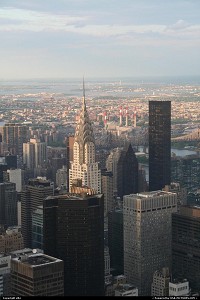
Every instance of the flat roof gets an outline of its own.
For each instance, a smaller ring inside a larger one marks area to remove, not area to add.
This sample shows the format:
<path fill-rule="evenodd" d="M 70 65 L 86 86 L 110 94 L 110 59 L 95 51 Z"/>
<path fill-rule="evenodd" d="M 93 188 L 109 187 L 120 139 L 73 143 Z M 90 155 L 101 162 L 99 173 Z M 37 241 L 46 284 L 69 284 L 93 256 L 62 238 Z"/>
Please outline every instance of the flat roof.
<path fill-rule="evenodd" d="M 102 196 L 102 194 L 86 195 L 86 197 L 82 197 L 81 194 L 78 194 L 68 193 L 66 194 L 57 195 L 51 196 L 46 196 L 48 197 L 44 200 L 57 199 L 64 199 L 68 200 L 66 199 L 73 200 L 78 200 L 94 198 L 101 198 Z"/>
<path fill-rule="evenodd" d="M 135 286 L 131 284 L 126 283 L 124 284 L 119 284 L 117 288 L 115 289 L 122 292 L 124 292 L 135 289 L 137 288 Z"/>
<path fill-rule="evenodd" d="M 143 199 L 144 198 L 151 198 L 157 196 L 170 195 L 177 194 L 173 192 L 164 191 L 162 190 L 158 190 L 156 191 L 144 192 L 133 194 L 123 196 L 126 197 L 131 197 Z"/>
<path fill-rule="evenodd" d="M 42 265 L 44 265 L 57 262 L 62 261 L 62 260 L 46 255 L 42 253 L 37 253 L 35 254 L 20 256 L 13 258 L 14 261 L 16 261 L 20 262 L 24 264 L 30 265 L 32 267 Z"/>

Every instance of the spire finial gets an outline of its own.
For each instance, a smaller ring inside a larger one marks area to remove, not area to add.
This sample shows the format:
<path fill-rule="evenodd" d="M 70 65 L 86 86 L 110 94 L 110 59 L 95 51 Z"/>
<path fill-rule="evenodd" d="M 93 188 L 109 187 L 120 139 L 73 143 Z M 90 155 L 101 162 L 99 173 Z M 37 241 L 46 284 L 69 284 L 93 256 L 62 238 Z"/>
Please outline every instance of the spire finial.
<path fill-rule="evenodd" d="M 85 89 L 84 76 L 83 77 L 83 108 L 86 109 L 85 96 Z"/>

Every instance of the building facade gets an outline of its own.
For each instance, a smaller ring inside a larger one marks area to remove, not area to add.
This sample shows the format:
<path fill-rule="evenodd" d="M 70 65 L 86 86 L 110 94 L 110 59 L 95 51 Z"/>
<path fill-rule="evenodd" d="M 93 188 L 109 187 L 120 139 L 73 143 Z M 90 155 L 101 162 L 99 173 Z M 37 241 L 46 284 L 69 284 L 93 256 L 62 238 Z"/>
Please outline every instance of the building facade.
<path fill-rule="evenodd" d="M 169 296 L 172 297 L 180 297 L 189 296 L 190 294 L 189 281 L 188 283 L 187 279 L 182 279 L 184 280 L 174 280 L 171 282 L 169 282 Z"/>
<path fill-rule="evenodd" d="M 29 255 L 23 255 L 19 257 L 11 257 L 11 296 L 63 296 L 64 292 L 63 277 L 63 270 L 64 268 L 62 260 L 40 253 L 34 253 L 33 249 L 33 253 Z"/>
<path fill-rule="evenodd" d="M 5 255 L 0 253 L 0 296 L 7 296 L 6 292 L 7 288 L 6 286 L 7 280 L 5 280 L 9 277 L 10 271 L 10 257 L 9 255 Z"/>
<path fill-rule="evenodd" d="M 112 172 L 113 174 L 113 190 L 115 195 L 120 197 L 122 199 L 124 195 L 125 195 L 138 192 L 139 183 L 138 174 L 138 162 L 132 147 L 130 143 L 127 147 L 121 148 L 117 148 L 112 151 L 111 152 L 107 159 L 106 164 L 107 170 Z"/>
<path fill-rule="evenodd" d="M 170 281 L 169 268 L 162 268 L 162 270 L 157 270 L 153 275 L 153 281 L 151 287 L 151 296 L 169 296 L 169 283 Z"/>
<path fill-rule="evenodd" d="M 43 200 L 49 195 L 53 195 L 54 191 L 54 188 L 51 182 L 44 177 L 38 177 L 40 178 L 30 179 L 28 183 L 25 187 L 21 194 L 21 218 L 22 234 L 24 238 L 24 246 L 27 247 L 31 248 L 32 244 L 32 214 L 35 209 L 39 206 L 43 204 Z"/>
<path fill-rule="evenodd" d="M 43 238 L 44 246 L 44 253 L 58 257 L 64 261 L 64 276 L 65 296 L 104 296 L 104 219 L 103 196 L 101 194 L 82 197 L 79 195 L 66 194 L 58 196 L 48 197 L 44 200 L 43 210 L 44 210 Z"/>
<path fill-rule="evenodd" d="M 113 190 L 115 195 L 117 195 L 117 191 L 118 191 L 117 187 L 118 169 L 118 162 L 121 155 L 122 149 L 123 148 L 114 148 L 109 155 L 106 161 L 106 166 L 107 170 L 113 173 Z"/>
<path fill-rule="evenodd" d="M 8 147 L 8 151 L 12 154 L 14 155 L 18 155 L 21 157 L 22 157 L 23 151 L 23 143 L 27 142 L 28 136 L 28 127 L 24 125 L 15 123 L 9 123 L 7 124 L 6 124 L 0 128 L 0 132 L 2 133 L 2 142 L 6 143 Z"/>
<path fill-rule="evenodd" d="M 24 173 L 22 169 L 9 169 L 11 170 L 7 170 L 7 177 L 8 181 L 16 184 L 16 190 L 17 192 L 21 192 L 24 182 Z"/>
<path fill-rule="evenodd" d="M 21 228 L 18 226 L 14 227 L 8 227 L 8 229 L 0 235 L 0 253 L 7 254 L 13 251 L 24 248 L 23 237 L 21 232 Z"/>
<path fill-rule="evenodd" d="M 40 139 L 33 138 L 29 140 L 31 141 L 23 144 L 23 162 L 28 169 L 32 169 L 44 166 L 46 164 L 47 158 L 47 145 L 45 142 L 41 142 Z"/>
<path fill-rule="evenodd" d="M 56 173 L 56 185 L 60 188 L 65 188 L 63 189 L 68 190 L 68 170 L 66 166 L 63 166 L 62 169 L 58 169 Z"/>
<path fill-rule="evenodd" d="M 154 272 L 166 266 L 171 270 L 171 256 L 172 252 L 171 245 L 172 226 L 171 217 L 172 213 L 177 210 L 177 195 L 173 193 L 161 191 L 155 191 L 153 192 L 146 192 L 138 194 L 133 194 L 124 196 L 123 210 L 124 238 L 124 273 L 127 277 L 127 281 L 136 286 L 139 291 L 139 296 L 151 296 L 151 287 Z"/>
<path fill-rule="evenodd" d="M 172 269 L 172 273 L 174 278 L 187 278 L 193 291 L 195 292 L 200 291 L 200 233 L 200 206 L 196 206 L 192 207 L 188 206 L 181 206 L 179 212 L 172 215 L 172 227 L 173 231 L 172 238 L 172 262 L 173 260 Z"/>
<path fill-rule="evenodd" d="M 43 205 L 40 205 L 33 211 L 32 216 L 32 246 L 33 250 L 35 248 L 43 249 Z"/>
<path fill-rule="evenodd" d="M 16 187 L 15 183 L 3 182 L 5 183 L 0 183 L 0 225 L 7 226 L 5 227 L 13 226 L 17 225 L 17 196 Z"/>
<path fill-rule="evenodd" d="M 113 173 L 105 170 L 106 171 L 102 170 L 101 173 L 101 182 L 102 192 L 104 195 L 104 216 L 106 217 L 108 216 L 108 212 L 114 209 L 114 202 L 113 185 Z"/>
<path fill-rule="evenodd" d="M 149 101 L 149 190 L 154 191 L 162 189 L 166 185 L 170 185 L 171 179 L 171 101 Z"/>
<path fill-rule="evenodd" d="M 187 205 L 187 190 L 184 186 L 183 188 L 180 183 L 177 183 L 173 182 L 169 185 L 166 185 L 163 189 L 164 191 L 176 193 L 177 195 L 177 211 L 179 211 L 180 207 L 180 206 L 185 205 Z"/>
<path fill-rule="evenodd" d="M 138 162 L 134 151 L 130 143 L 129 145 L 125 147 L 121 153 L 118 163 L 117 170 L 118 175 L 117 178 L 117 184 L 118 196 L 122 199 L 124 195 L 127 195 L 138 192 Z"/>
<path fill-rule="evenodd" d="M 123 222 L 123 210 L 121 209 L 116 209 L 118 208 L 108 212 L 108 244 L 110 256 L 111 264 L 112 271 L 114 275 L 119 275 L 124 273 L 124 253 Z"/>

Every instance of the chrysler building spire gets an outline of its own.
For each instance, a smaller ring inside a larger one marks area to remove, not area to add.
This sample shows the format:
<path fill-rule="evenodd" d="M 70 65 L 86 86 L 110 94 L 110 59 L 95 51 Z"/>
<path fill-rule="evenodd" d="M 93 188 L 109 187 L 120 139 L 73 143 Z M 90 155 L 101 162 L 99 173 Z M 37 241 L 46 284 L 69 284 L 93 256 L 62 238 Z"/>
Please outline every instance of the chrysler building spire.
<path fill-rule="evenodd" d="M 83 80 L 83 99 L 82 106 L 78 123 L 76 128 L 75 135 L 73 150 L 73 162 L 71 163 L 71 167 L 69 171 L 70 188 L 74 179 L 82 179 L 82 185 L 86 185 L 90 188 L 95 189 L 97 193 L 101 193 L 101 172 L 99 168 L 98 162 L 96 162 L 95 157 L 95 142 L 93 130 L 89 117 L 87 110 L 85 98 L 85 90 L 84 77 Z"/>
<path fill-rule="evenodd" d="M 85 93 L 84 78 L 83 81 L 83 103 L 81 111 L 79 120 L 76 128 L 75 137 L 75 143 L 77 142 L 79 146 L 79 157 L 77 157 L 77 158 L 81 164 L 82 163 L 86 162 L 85 159 L 86 159 L 85 152 L 87 150 L 85 146 L 87 144 L 92 143 L 94 148 L 94 152 L 93 154 L 95 158 L 95 141 L 94 137 L 93 130 L 89 117 L 86 106 L 85 97 Z M 91 160 L 94 161 L 94 160 L 95 159 Z"/>
<path fill-rule="evenodd" d="M 83 110 L 86 110 L 86 106 L 85 97 L 85 89 L 84 76 L 83 79 Z"/>

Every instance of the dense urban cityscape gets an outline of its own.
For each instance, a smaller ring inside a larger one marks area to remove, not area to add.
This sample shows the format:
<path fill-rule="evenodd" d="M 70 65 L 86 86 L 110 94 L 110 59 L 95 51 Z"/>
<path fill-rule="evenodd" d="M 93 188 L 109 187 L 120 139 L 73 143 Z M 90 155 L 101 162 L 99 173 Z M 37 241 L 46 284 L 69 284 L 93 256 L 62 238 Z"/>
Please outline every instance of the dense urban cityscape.
<path fill-rule="evenodd" d="M 1 216 L 0 261 L 1 295 L 10 296 L 39 296 L 43 295 L 64 296 L 198 296 L 200 291 L 199 280 L 199 268 L 200 254 L 199 250 L 200 190 L 200 169 L 199 104 L 200 88 L 197 83 L 180 81 L 175 84 L 156 81 L 148 81 L 130 79 L 89 81 L 84 83 L 84 78 L 82 83 L 75 80 L 67 81 L 1 82 L 0 137 L 0 212 Z"/>
<path fill-rule="evenodd" d="M 42 0 L 0 0 L 0 7 L 0 235 L 0 299 L 20 299 L 28 297 L 134 297 L 156 299 L 200 299 L 200 62 L 199 58 L 200 48 L 200 0 L 170 0 L 166 1 L 150 0 Z"/>

